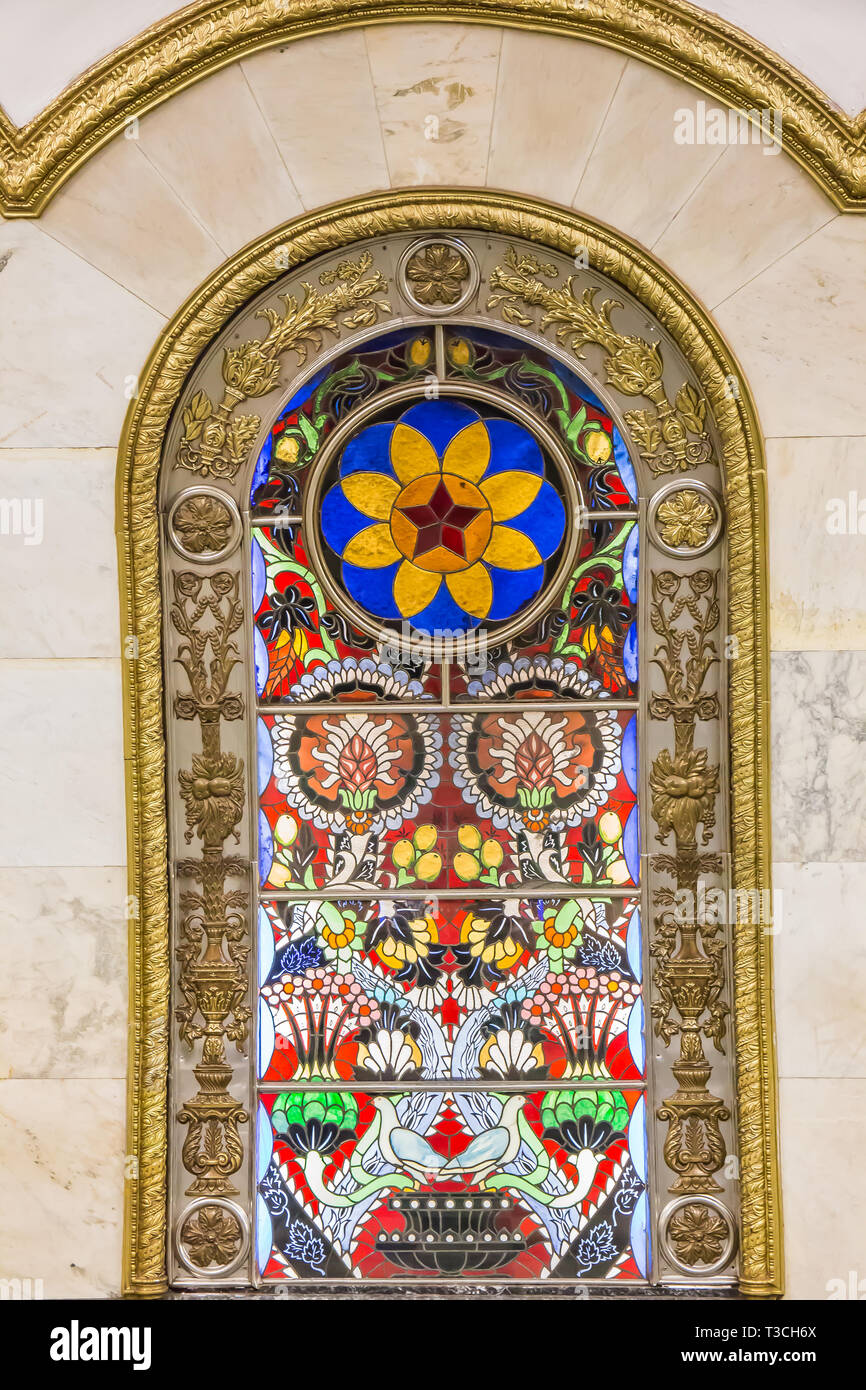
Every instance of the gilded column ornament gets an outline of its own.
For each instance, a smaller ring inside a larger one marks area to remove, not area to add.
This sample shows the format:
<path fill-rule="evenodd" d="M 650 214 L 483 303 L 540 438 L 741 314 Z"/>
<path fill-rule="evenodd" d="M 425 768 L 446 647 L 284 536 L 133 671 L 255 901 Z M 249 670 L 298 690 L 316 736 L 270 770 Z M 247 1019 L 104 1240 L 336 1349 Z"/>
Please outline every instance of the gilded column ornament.
<path fill-rule="evenodd" d="M 580 349 L 590 342 L 602 346 L 607 384 L 628 396 L 641 396 L 651 402 L 651 408 L 624 413 L 640 454 L 653 475 L 685 470 L 711 459 L 710 440 L 705 430 L 706 402 L 687 382 L 680 387 L 672 404 L 663 385 L 664 362 L 659 345 L 616 331 L 611 322 L 612 311 L 623 306 L 616 300 L 605 300 L 599 308 L 595 303 L 596 289 L 588 288 L 578 297 L 574 290 L 574 276 L 556 289 L 537 277 L 556 279 L 559 273 L 555 266 L 509 246 L 504 263 L 491 272 L 488 310 L 498 306 L 505 322 L 533 328 L 536 322 L 521 306 L 544 309 L 538 325 L 541 330 L 556 324 L 556 339 L 581 357 Z"/>
<path fill-rule="evenodd" d="M 654 982 L 656 994 L 651 1010 L 656 1033 L 667 1043 L 679 1034 L 681 1054 L 672 1067 L 679 1088 L 656 1112 L 670 1127 L 664 1146 L 665 1162 L 677 1175 L 669 1190 L 678 1194 L 722 1191 L 713 1175 L 724 1164 L 726 1149 L 720 1126 L 731 1117 L 727 1105 L 707 1090 L 712 1068 L 705 1054 L 701 1037 L 707 1037 L 722 1051 L 728 1006 L 721 996 L 725 987 L 724 946 L 719 927 L 698 917 L 700 875 L 721 873 L 721 855 L 699 848 L 710 841 L 719 790 L 719 767 L 710 763 L 706 749 L 694 747 L 697 721 L 719 718 L 719 698 L 703 689 L 709 670 L 720 658 L 710 635 L 719 625 L 718 574 L 703 569 L 684 576 L 667 571 L 652 574 L 650 624 L 660 640 L 653 661 L 662 672 L 667 691 L 650 695 L 649 717 L 674 722 L 674 751 L 663 749 L 653 761 L 650 777 L 651 809 L 661 844 L 673 833 L 676 853 L 653 855 L 653 868 L 674 878 L 677 889 L 657 888 L 653 900 L 663 910 L 656 915 L 651 954 L 655 960 Z"/>
<path fill-rule="evenodd" d="M 353 330 L 374 324 L 379 313 L 390 313 L 390 305 L 374 296 L 387 293 L 387 282 L 379 271 L 371 271 L 372 255 L 364 251 L 356 261 L 347 260 L 320 275 L 320 286 L 334 286 L 323 292 L 304 282 L 302 302 L 293 294 L 283 295 L 284 313 L 266 307 L 258 312 L 270 325 L 267 336 L 225 349 L 222 363 L 223 397 L 217 406 L 203 390 L 194 393 L 181 414 L 184 430 L 175 465 L 198 474 L 234 480 L 262 423 L 258 414 L 236 414 L 237 407 L 245 401 L 269 394 L 279 382 L 282 355 L 294 350 L 299 364 L 305 361 L 309 351 L 320 349 L 324 330 L 339 336 L 342 330 Z"/>
<path fill-rule="evenodd" d="M 230 1180 L 244 1158 L 239 1128 L 250 1117 L 229 1091 L 233 1069 L 226 1056 L 226 1041 L 233 1041 L 242 1051 L 249 1029 L 247 889 L 226 889 L 227 877 L 247 877 L 245 861 L 224 855 L 224 841 L 235 836 L 245 808 L 244 762 L 220 748 L 220 719 L 239 720 L 245 711 L 242 696 L 228 691 L 229 677 L 241 658 L 233 636 L 244 622 L 238 576 L 219 571 L 208 579 L 190 571 L 175 575 L 171 621 L 183 639 L 176 659 L 187 675 L 191 693 L 175 696 L 174 711 L 177 718 L 200 720 L 202 751 L 192 759 L 192 768 L 178 773 L 179 788 L 186 807 L 187 843 L 197 834 L 202 843 L 202 858 L 180 861 L 177 872 L 195 882 L 201 891 L 186 890 L 179 895 L 181 917 L 176 955 L 180 965 L 178 986 L 184 1002 L 175 1009 L 180 1035 L 189 1048 L 202 1039 L 201 1059 L 193 1070 L 200 1091 L 177 1112 L 179 1121 L 190 1126 L 182 1151 L 183 1166 L 195 1177 L 188 1194 L 226 1195 L 237 1192 Z"/>

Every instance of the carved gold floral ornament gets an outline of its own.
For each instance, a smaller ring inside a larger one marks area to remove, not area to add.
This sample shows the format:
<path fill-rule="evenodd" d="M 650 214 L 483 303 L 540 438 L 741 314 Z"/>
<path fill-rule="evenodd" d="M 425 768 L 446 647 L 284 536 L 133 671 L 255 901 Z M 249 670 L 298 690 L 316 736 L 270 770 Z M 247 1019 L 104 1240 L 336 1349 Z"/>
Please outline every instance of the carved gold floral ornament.
<path fill-rule="evenodd" d="M 650 623 L 659 640 L 652 663 L 661 670 L 666 690 L 650 695 L 649 717 L 673 722 L 674 748 L 659 750 L 650 772 L 651 806 L 658 841 L 665 844 L 673 831 L 675 853 L 654 855 L 653 868 L 674 878 L 677 891 L 695 902 L 701 876 L 721 873 L 721 855 L 703 850 L 712 838 L 719 787 L 720 765 L 710 763 L 706 749 L 694 747 L 698 721 L 714 721 L 721 713 L 717 694 L 703 687 L 712 666 L 720 659 L 712 633 L 720 626 L 719 573 L 702 569 L 683 576 L 667 570 L 651 574 Z M 651 945 L 655 998 L 650 1006 L 655 1030 L 667 1045 L 678 1034 L 681 1053 L 671 1066 L 679 1088 L 655 1112 L 670 1126 L 662 1149 L 666 1164 L 676 1175 L 669 1189 L 673 1193 L 696 1194 L 722 1191 L 714 1175 L 723 1165 L 727 1150 L 721 1127 L 730 1117 L 730 1108 L 708 1088 L 713 1068 L 704 1051 L 704 1036 L 722 1051 L 729 1007 L 722 995 L 726 986 L 725 950 L 718 923 L 679 919 L 674 911 L 675 891 L 665 885 L 654 890 L 654 933 Z"/>
<path fill-rule="evenodd" d="M 680 1261 L 687 1266 L 710 1265 L 718 1262 L 730 1241 L 730 1230 L 727 1222 L 716 1209 L 704 1203 L 694 1202 L 683 1206 L 672 1216 L 667 1229 L 667 1237 Z"/>
<path fill-rule="evenodd" d="M 175 514 L 174 524 L 187 549 L 197 554 L 221 549 L 227 542 L 231 525 L 231 516 L 226 506 L 212 496 L 186 498 Z"/>
<path fill-rule="evenodd" d="M 72 82 L 47 107 L 19 129 L 0 107 L 0 211 L 7 217 L 37 217 L 55 193 L 82 163 L 129 123 L 192 82 L 267 47 L 361 23 L 448 19 L 458 23 L 498 23 L 505 17 L 510 25 L 602 44 L 651 64 L 738 110 L 782 110 L 785 147 L 841 210 L 866 208 L 866 167 L 863 116 L 848 116 L 776 53 L 721 18 L 662 0 L 487 0 L 289 0 L 197 0 L 140 33 Z"/>
<path fill-rule="evenodd" d="M 244 620 L 238 576 L 222 570 L 208 579 L 191 571 L 175 574 L 170 619 L 181 639 L 176 659 L 187 675 L 191 691 L 174 696 L 174 713 L 179 719 L 199 720 L 202 749 L 191 757 L 191 768 L 178 770 L 179 792 L 186 806 L 186 842 L 199 837 L 203 856 L 178 862 L 178 876 L 197 885 L 179 892 L 180 920 L 175 954 L 179 963 L 175 1017 L 181 1039 L 190 1049 L 201 1039 L 201 1056 L 193 1072 L 200 1089 L 178 1109 L 177 1120 L 189 1128 L 181 1153 L 184 1168 L 194 1177 L 187 1194 L 212 1196 L 237 1193 L 230 1178 L 242 1165 L 244 1150 L 238 1129 L 250 1120 L 245 1108 L 230 1092 L 234 1069 L 227 1057 L 227 1040 L 242 1048 L 249 1030 L 247 889 L 226 887 L 226 878 L 247 878 L 247 862 L 224 854 L 224 842 L 236 832 L 245 807 L 244 761 L 221 748 L 220 722 L 243 717 L 244 699 L 227 688 L 241 657 L 233 637 Z"/>
<path fill-rule="evenodd" d="M 452 306 L 461 298 L 463 287 L 470 274 L 470 266 L 465 256 L 452 245 L 444 242 L 426 245 L 415 252 L 407 261 L 405 273 L 415 300 L 426 306 L 438 305 Z"/>
<path fill-rule="evenodd" d="M 199 1208 L 186 1218 L 181 1229 L 180 1238 L 188 1261 L 197 1268 L 205 1269 L 213 1265 L 222 1266 L 230 1264 L 239 1253 L 243 1240 L 243 1232 L 238 1218 L 231 1210 L 216 1204 L 209 1204 Z"/>
<path fill-rule="evenodd" d="M 659 505 L 656 515 L 658 531 L 663 541 L 672 548 L 699 549 L 705 545 L 715 523 L 717 514 L 711 502 L 694 489 L 681 489 L 671 494 Z"/>

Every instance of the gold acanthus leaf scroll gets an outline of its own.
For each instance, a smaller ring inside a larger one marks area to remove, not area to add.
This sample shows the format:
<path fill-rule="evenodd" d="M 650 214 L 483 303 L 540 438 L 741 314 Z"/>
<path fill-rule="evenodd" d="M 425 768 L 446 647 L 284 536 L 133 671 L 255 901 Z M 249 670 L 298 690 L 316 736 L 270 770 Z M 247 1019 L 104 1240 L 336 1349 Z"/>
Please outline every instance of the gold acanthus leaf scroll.
<path fill-rule="evenodd" d="M 521 306 L 541 308 L 540 330 L 555 324 L 557 340 L 582 358 L 581 348 L 590 343 L 602 346 L 607 384 L 628 396 L 641 396 L 651 402 L 651 408 L 628 411 L 624 416 L 641 456 L 654 476 L 689 469 L 709 460 L 713 452 L 705 428 L 707 403 L 689 383 L 682 384 L 672 404 L 665 390 L 663 357 L 658 345 L 617 331 L 610 320 L 614 310 L 623 307 L 619 301 L 605 300 L 599 308 L 595 303 L 596 289 L 588 286 L 579 296 L 574 290 L 573 275 L 559 288 L 545 284 L 539 275 L 551 280 L 559 274 L 554 266 L 509 246 L 504 262 L 491 273 L 487 309 L 500 307 L 504 321 L 524 327 L 536 326 Z"/>
<path fill-rule="evenodd" d="M 343 329 L 351 331 L 376 324 L 379 313 L 390 314 L 390 304 L 376 296 L 387 293 L 388 283 L 379 271 L 370 272 L 373 255 L 364 251 L 356 261 L 346 260 L 319 275 L 319 285 L 332 287 L 323 292 L 308 282 L 302 283 L 303 300 L 289 293 L 280 297 L 285 307 L 282 314 L 271 308 L 260 309 L 257 314 L 271 325 L 266 336 L 224 349 L 222 368 L 224 395 L 217 407 L 203 390 L 194 394 L 182 412 L 183 433 L 175 465 L 201 475 L 234 480 L 260 428 L 262 419 L 256 414 L 236 414 L 237 407 L 246 400 L 266 395 L 278 385 L 283 354 L 294 351 L 301 365 L 311 351 L 321 350 L 325 330 L 339 337 Z"/>

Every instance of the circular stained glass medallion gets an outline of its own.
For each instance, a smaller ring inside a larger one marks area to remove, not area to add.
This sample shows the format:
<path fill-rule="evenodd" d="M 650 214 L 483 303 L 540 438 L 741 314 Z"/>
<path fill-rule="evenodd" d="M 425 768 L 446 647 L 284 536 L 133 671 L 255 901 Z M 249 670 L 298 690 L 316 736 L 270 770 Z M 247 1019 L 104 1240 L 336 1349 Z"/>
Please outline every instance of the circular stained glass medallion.
<path fill-rule="evenodd" d="M 547 595 L 562 578 L 576 542 L 577 489 L 566 460 L 559 456 L 559 446 L 529 412 L 496 393 L 467 399 L 465 386 L 460 393 L 407 403 L 403 392 L 365 420 L 330 454 L 319 489 L 320 558 L 332 580 L 365 626 L 457 639 L 482 628 L 503 637 L 530 623 Z"/>

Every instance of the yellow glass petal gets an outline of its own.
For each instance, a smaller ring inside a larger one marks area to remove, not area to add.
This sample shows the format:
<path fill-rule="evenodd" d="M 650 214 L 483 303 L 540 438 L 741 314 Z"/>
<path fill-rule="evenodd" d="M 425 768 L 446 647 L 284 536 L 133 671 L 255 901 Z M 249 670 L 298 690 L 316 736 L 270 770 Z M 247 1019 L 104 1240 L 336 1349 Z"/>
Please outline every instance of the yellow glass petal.
<path fill-rule="evenodd" d="M 344 561 L 365 568 L 376 568 L 390 564 L 400 558 L 400 553 L 392 541 L 388 524 L 377 524 L 358 532 L 345 546 L 342 557 Z"/>
<path fill-rule="evenodd" d="M 490 458 L 490 440 L 484 421 L 478 421 L 461 430 L 448 445 L 444 455 L 442 467 L 442 472 L 454 474 L 474 483 L 478 483 L 487 468 Z"/>
<path fill-rule="evenodd" d="M 430 603 L 436 595 L 442 582 L 442 575 L 420 569 L 405 560 L 398 570 L 394 582 L 394 600 L 402 616 L 409 618 L 418 613 Z"/>
<path fill-rule="evenodd" d="M 342 479 L 342 489 L 349 502 L 364 515 L 383 521 L 388 519 L 395 499 L 400 491 L 400 487 L 396 480 L 384 474 L 375 472 L 357 472 Z"/>
<path fill-rule="evenodd" d="M 432 445 L 426 437 L 411 427 L 399 422 L 392 433 L 390 449 L 390 461 L 400 482 L 404 486 L 422 475 L 439 471 L 439 463 L 437 455 Z"/>
<path fill-rule="evenodd" d="M 534 544 L 521 532 L 503 525 L 494 525 L 490 542 L 484 554 L 484 559 L 488 564 L 508 570 L 521 570 L 531 568 L 542 564 L 541 557 Z"/>
<path fill-rule="evenodd" d="M 490 505 L 494 521 L 501 522 L 517 516 L 533 502 L 539 491 L 542 480 L 539 476 L 522 471 L 505 471 L 483 480 L 478 486 Z"/>
<path fill-rule="evenodd" d="M 478 563 L 459 573 L 447 575 L 446 582 L 449 592 L 459 606 L 466 612 L 477 618 L 485 618 L 490 610 L 493 595 L 492 582 L 489 574 L 484 565 Z"/>

